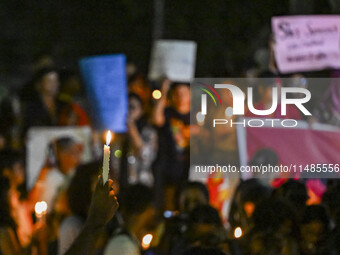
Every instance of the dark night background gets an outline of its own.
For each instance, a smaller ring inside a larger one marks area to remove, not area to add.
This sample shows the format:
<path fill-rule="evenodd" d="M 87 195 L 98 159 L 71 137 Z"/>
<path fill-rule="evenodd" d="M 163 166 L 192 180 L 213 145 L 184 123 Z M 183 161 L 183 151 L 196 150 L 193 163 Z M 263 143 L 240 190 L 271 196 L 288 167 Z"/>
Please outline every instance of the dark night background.
<path fill-rule="evenodd" d="M 0 44 L 0 76 L 1 85 L 19 86 L 29 73 L 30 65 L 37 59 L 43 55 L 51 55 L 59 67 L 76 68 L 78 59 L 90 55 L 108 53 L 125 53 L 129 59 L 136 63 L 140 70 L 146 73 L 148 67 L 150 51 L 152 43 L 152 34 L 154 11 L 154 0 L 114 0 L 110 1 L 62 0 L 37 0 L 33 1 L 3 0 L 0 4 L 1 39 Z M 316 1 L 262 0 L 258 1 L 250 0 L 227 1 L 223 0 L 165 0 L 164 13 L 164 24 L 162 38 L 192 40 L 198 42 L 198 49 L 196 73 L 196 77 L 211 76 L 224 76 L 231 72 L 240 75 L 243 69 L 252 64 L 253 52 L 260 47 L 266 47 L 270 30 L 270 23 L 271 17 L 276 15 L 299 14 L 299 9 L 303 9 L 305 13 L 332 13 L 330 1 Z"/>

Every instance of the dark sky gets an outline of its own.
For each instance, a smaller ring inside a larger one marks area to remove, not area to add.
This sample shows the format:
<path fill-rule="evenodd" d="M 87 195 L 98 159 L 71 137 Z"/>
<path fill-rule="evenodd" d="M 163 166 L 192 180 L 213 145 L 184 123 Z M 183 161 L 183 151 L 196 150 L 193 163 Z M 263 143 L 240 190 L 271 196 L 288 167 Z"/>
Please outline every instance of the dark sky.
<path fill-rule="evenodd" d="M 152 38 L 153 0 L 113 0 L 109 1 L 67 0 L 1 0 L 0 5 L 1 37 L 0 44 L 0 75 L 5 76 L 19 75 L 27 70 L 27 66 L 41 55 L 48 54 L 54 58 L 59 66 L 75 68 L 80 57 L 96 54 L 124 52 L 127 57 L 135 62 L 143 72 L 147 71 Z M 287 15 L 289 11 L 289 0 L 283 0 L 195 0 L 165 0 L 164 32 L 163 37 L 169 39 L 180 39 L 195 40 L 198 44 L 197 68 L 196 76 L 224 76 L 227 69 L 240 73 L 244 66 L 251 65 L 253 52 L 256 48 L 267 45 L 267 40 L 270 29 L 270 17 L 276 15 Z"/>

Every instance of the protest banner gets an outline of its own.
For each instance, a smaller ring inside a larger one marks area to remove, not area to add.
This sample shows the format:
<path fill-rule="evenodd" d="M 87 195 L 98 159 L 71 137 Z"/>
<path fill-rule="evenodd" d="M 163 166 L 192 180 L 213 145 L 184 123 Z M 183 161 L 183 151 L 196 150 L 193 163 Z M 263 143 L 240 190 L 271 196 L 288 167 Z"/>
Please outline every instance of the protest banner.
<path fill-rule="evenodd" d="M 168 40 L 159 40 L 154 43 L 151 54 L 151 59 L 149 69 L 149 79 L 154 82 L 163 78 L 167 78 L 175 82 L 190 82 L 194 76 L 195 72 L 196 50 L 196 43 L 192 41 Z"/>
<path fill-rule="evenodd" d="M 331 164 L 340 164 L 338 152 L 340 149 L 340 129 L 334 126 L 316 123 L 310 126 L 304 121 L 297 121 L 298 125 L 293 128 L 272 127 L 265 124 L 263 127 L 250 127 L 238 126 L 237 130 L 238 146 L 241 166 L 247 165 L 257 151 L 261 149 L 269 149 L 277 154 L 280 164 L 287 166 L 292 166 L 289 172 L 294 173 L 294 166 L 299 174 L 301 165 L 304 171 L 304 167 L 319 164 L 327 164 L 327 168 Z M 305 175 L 306 177 L 315 178 L 320 178 L 327 177 L 326 173 L 321 172 L 317 175 L 313 174 Z M 340 177 L 339 175 L 332 175 L 332 177 Z M 245 178 L 251 177 L 251 175 Z"/>
<path fill-rule="evenodd" d="M 303 71 L 308 71 L 321 70 L 327 68 L 340 68 L 340 49 L 339 45 L 340 39 L 340 33 L 339 29 L 340 23 L 340 16 L 334 15 L 320 15 L 314 16 L 290 16 L 272 17 L 272 30 L 274 34 L 275 42 L 274 50 L 276 62 L 279 70 L 282 73 L 287 73 Z"/>
<path fill-rule="evenodd" d="M 85 83 L 88 96 L 92 104 L 94 123 L 99 130 L 110 130 L 117 133 L 126 132 L 127 98 L 126 69 L 126 60 L 124 54 L 117 54 L 115 55 L 105 55 L 89 57 L 81 59 L 79 63 L 83 79 Z"/>
<path fill-rule="evenodd" d="M 49 152 L 48 148 L 52 141 L 54 141 L 59 138 L 65 137 L 69 137 L 74 139 L 78 143 L 82 145 L 83 149 L 83 153 L 81 159 L 82 163 L 86 163 L 92 160 L 91 145 L 91 131 L 90 127 L 36 127 L 29 129 L 27 135 L 27 152 L 26 159 L 27 181 L 27 189 L 30 190 L 33 186 L 45 162 Z"/>

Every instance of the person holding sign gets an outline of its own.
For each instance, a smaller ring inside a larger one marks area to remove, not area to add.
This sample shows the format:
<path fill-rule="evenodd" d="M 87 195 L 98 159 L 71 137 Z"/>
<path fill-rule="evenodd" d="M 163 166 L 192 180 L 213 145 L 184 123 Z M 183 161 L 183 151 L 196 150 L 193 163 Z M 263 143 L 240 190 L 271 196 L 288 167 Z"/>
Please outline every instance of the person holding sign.
<path fill-rule="evenodd" d="M 183 83 L 175 83 L 171 85 L 170 80 L 164 80 L 162 87 L 162 96 L 156 103 L 152 118 L 154 126 L 158 127 L 159 135 L 159 150 L 158 157 L 156 161 L 156 172 L 161 173 L 162 178 L 165 182 L 166 187 L 165 192 L 169 192 L 169 196 L 165 197 L 173 197 L 175 190 L 184 182 L 188 179 L 189 159 L 190 131 L 190 89 L 189 84 Z M 170 93 L 170 105 L 167 104 L 167 97 L 169 91 Z"/>

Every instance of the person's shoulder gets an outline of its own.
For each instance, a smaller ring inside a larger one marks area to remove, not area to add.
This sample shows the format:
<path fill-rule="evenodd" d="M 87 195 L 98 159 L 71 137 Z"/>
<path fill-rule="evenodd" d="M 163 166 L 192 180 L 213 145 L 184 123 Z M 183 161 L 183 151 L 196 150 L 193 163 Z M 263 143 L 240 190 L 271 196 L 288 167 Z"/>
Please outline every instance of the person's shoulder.
<path fill-rule="evenodd" d="M 138 245 L 127 235 L 123 234 L 122 234 L 114 236 L 110 239 L 104 253 L 104 255 L 124 254 L 133 255 L 139 255 L 140 253 Z"/>

